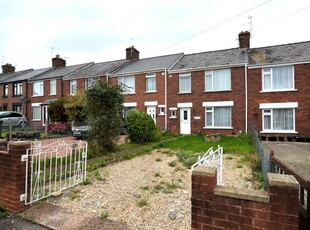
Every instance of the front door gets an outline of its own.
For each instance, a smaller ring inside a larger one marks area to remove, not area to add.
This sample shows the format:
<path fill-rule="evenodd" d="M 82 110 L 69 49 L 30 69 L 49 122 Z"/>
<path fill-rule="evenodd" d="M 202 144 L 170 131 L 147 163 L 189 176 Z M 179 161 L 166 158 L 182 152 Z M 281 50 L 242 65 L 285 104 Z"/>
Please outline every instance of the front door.
<path fill-rule="evenodd" d="M 48 121 L 48 106 L 44 105 L 43 107 L 42 105 L 42 125 L 45 126 L 45 125 Z"/>
<path fill-rule="evenodd" d="M 156 123 L 156 107 L 154 106 L 150 106 L 152 107 L 147 107 L 147 114 L 151 116 L 154 121 L 155 125 Z"/>
<path fill-rule="evenodd" d="M 180 108 L 180 134 L 191 134 L 191 119 L 190 108 Z"/>

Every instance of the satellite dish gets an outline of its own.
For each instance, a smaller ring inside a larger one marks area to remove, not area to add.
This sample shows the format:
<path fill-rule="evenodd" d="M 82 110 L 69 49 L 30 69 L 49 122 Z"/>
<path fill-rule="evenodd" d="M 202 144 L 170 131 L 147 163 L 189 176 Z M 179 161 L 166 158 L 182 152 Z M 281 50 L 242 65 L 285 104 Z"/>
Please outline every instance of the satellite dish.
<path fill-rule="evenodd" d="M 25 96 L 21 96 L 20 100 L 23 102 L 27 102 L 28 100 Z"/>

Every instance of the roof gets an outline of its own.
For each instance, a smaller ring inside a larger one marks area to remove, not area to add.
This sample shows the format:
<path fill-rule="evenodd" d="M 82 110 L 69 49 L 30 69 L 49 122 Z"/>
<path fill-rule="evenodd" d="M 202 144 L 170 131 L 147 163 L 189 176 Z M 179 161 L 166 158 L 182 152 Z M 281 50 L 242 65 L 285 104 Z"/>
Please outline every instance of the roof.
<path fill-rule="evenodd" d="M 64 77 L 65 76 L 83 68 L 85 68 L 94 63 L 91 62 L 89 63 L 87 63 L 75 65 L 64 67 L 59 67 L 55 68 L 52 70 L 41 74 L 33 77 L 34 78 L 29 79 L 29 81 L 33 81 L 49 79 Z"/>
<path fill-rule="evenodd" d="M 112 72 L 116 70 L 120 67 L 129 62 L 129 60 L 127 60 L 123 59 L 123 60 L 110 61 L 106 62 L 96 63 L 86 68 L 80 70 L 63 78 L 65 80 L 77 79 L 81 78 L 94 77 L 103 76 Z"/>
<path fill-rule="evenodd" d="M 131 62 L 127 65 L 122 68 L 121 68 L 113 73 L 115 75 L 121 75 L 130 74 L 141 73 L 157 71 L 167 69 L 174 65 L 183 55 L 183 53 L 177 53 L 179 54 L 175 54 L 163 56 L 153 57 L 149 58 L 141 59 Z"/>
<path fill-rule="evenodd" d="M 251 49 L 249 53 L 249 65 L 261 65 L 272 64 L 291 63 L 306 62 L 310 62 L 310 40 L 305 42 L 295 43 L 267 47 L 255 48 Z"/>
<path fill-rule="evenodd" d="M 21 81 L 29 79 L 35 76 L 43 73 L 48 71 L 52 69 L 52 67 L 48 67 L 50 68 L 46 68 L 35 70 L 29 71 L 22 74 L 20 74 L 14 77 L 11 77 L 2 81 L 0 81 L 0 83 L 7 83 Z"/>
<path fill-rule="evenodd" d="M 171 69 L 171 72 L 175 72 L 188 70 L 188 71 L 197 69 L 203 69 L 215 67 L 237 65 L 242 65 L 247 62 L 246 49 L 233 48 L 233 49 L 220 50 L 216 51 L 212 51 L 200 53 L 184 55 L 182 59 Z"/>
<path fill-rule="evenodd" d="M 0 74 L 0 83 L 4 83 L 11 82 L 11 79 L 15 79 L 17 77 L 21 76 L 23 74 L 33 71 L 33 69 L 26 69 L 28 70 L 24 70 L 12 73 L 2 74 L 4 73 Z"/>

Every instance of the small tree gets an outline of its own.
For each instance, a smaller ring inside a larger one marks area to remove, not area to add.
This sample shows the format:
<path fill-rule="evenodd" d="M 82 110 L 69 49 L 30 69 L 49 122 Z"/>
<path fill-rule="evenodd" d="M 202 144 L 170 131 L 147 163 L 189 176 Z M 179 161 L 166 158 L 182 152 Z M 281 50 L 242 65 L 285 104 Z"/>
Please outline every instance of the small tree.
<path fill-rule="evenodd" d="M 48 107 L 48 113 L 51 120 L 51 121 L 56 122 L 67 122 L 68 118 L 68 117 L 65 113 L 65 109 L 64 105 L 65 101 L 65 98 L 61 98 L 56 101 L 50 103 Z"/>
<path fill-rule="evenodd" d="M 72 96 L 67 96 L 64 101 L 65 101 L 64 106 L 66 115 L 68 116 L 68 120 L 71 121 L 77 122 L 78 123 L 85 122 L 86 120 L 85 101 L 86 100 L 85 93 L 80 91 L 77 91 L 76 95 Z"/>
<path fill-rule="evenodd" d="M 90 127 L 89 135 L 90 141 L 97 145 L 98 150 L 111 149 L 115 144 L 118 139 L 120 130 L 121 113 L 123 105 L 123 92 L 122 88 L 118 85 L 109 86 L 107 83 L 99 81 L 90 89 L 86 91 L 86 102 L 87 120 Z"/>
<path fill-rule="evenodd" d="M 157 128 L 155 124 L 153 119 L 149 115 L 144 112 L 136 110 L 131 110 L 125 120 L 125 123 L 127 127 L 127 132 L 129 137 L 132 142 L 139 142 L 152 141 L 155 139 L 157 132 Z"/>

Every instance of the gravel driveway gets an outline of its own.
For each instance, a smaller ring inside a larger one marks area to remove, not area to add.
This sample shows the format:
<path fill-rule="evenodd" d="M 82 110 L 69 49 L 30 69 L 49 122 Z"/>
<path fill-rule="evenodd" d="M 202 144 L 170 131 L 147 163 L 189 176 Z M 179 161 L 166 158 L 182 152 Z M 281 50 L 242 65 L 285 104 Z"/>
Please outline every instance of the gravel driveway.
<path fill-rule="evenodd" d="M 91 185 L 81 185 L 66 191 L 60 197 L 51 197 L 47 201 L 62 208 L 68 212 L 77 213 L 84 213 L 103 218 L 124 223 L 131 229 L 190 229 L 191 209 L 190 197 L 191 195 L 191 172 L 177 161 L 176 155 L 170 156 L 161 151 L 154 150 L 151 154 L 144 155 L 130 160 L 121 162 L 101 168 L 88 174 Z M 245 166 L 241 167 L 236 165 L 238 160 L 236 156 L 224 154 L 224 173 L 223 177 L 225 185 L 253 189 L 253 181 L 251 170 Z"/>

